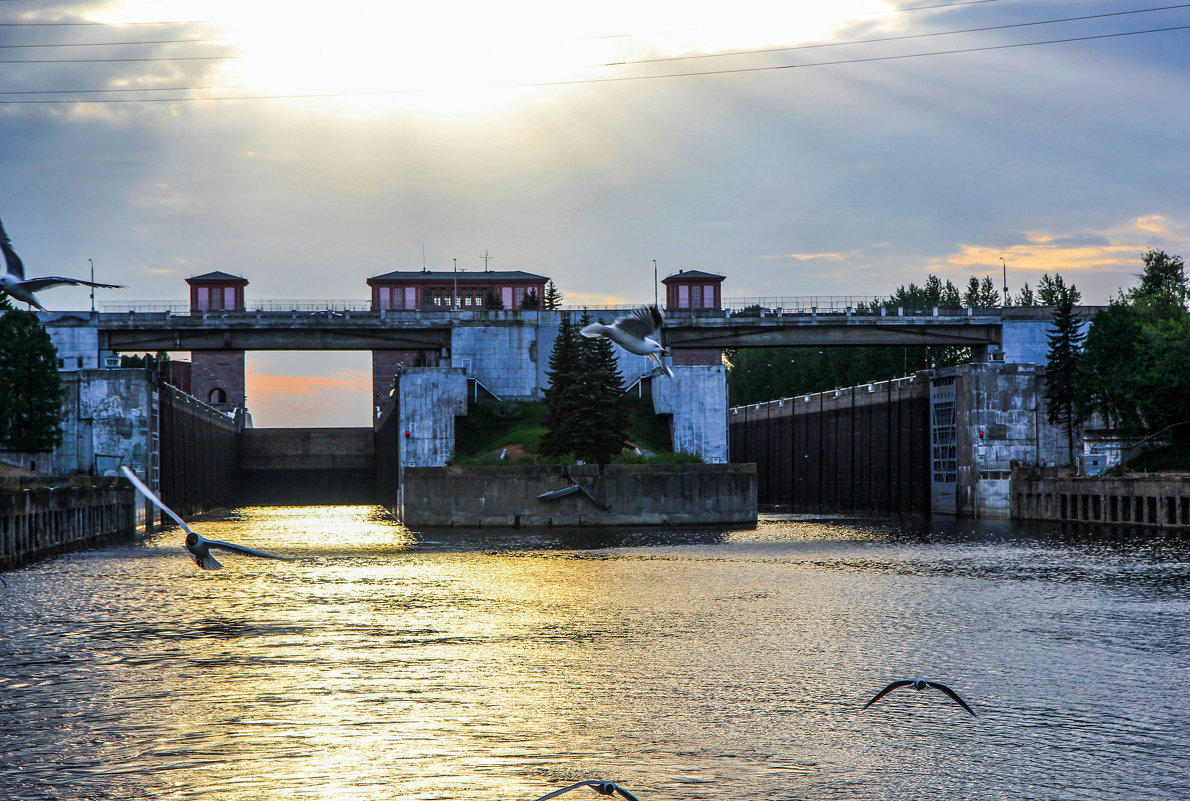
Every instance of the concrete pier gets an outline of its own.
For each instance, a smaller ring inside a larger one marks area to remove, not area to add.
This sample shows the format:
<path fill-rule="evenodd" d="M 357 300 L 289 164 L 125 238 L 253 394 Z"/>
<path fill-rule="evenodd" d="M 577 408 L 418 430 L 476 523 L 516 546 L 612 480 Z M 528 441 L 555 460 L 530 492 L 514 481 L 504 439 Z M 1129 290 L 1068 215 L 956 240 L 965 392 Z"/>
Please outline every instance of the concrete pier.
<path fill-rule="evenodd" d="M 42 479 L 7 479 L 0 481 L 0 568 L 5 569 L 67 551 L 75 550 L 116 537 L 131 536 L 135 533 L 135 508 L 134 491 L 124 479 L 73 477 Z"/>
<path fill-rule="evenodd" d="M 756 524 L 757 516 L 755 465 L 637 465 L 525 466 L 405 468 L 405 505 L 394 510 L 407 526 L 442 527 L 501 527 Z M 546 493 L 555 495 L 552 499 L 539 497 Z"/>
<path fill-rule="evenodd" d="M 1012 515 L 1014 519 L 1092 523 L 1190 530 L 1190 476 L 1061 476 L 1058 471 L 1029 468 L 1017 468 L 1012 471 Z"/>

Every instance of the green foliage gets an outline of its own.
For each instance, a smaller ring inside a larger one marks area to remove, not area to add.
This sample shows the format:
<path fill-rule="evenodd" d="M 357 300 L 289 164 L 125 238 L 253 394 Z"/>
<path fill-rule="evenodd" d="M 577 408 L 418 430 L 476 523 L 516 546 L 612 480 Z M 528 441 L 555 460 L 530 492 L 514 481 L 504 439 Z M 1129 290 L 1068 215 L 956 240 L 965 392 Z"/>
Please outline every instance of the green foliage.
<path fill-rule="evenodd" d="M 1184 312 L 1189 293 L 1182 258 L 1151 249 L 1142 256 L 1144 267 L 1138 286 L 1127 293 L 1128 300 L 1134 305 L 1144 310 L 1156 318 L 1169 318 Z"/>
<path fill-rule="evenodd" d="M 728 380 L 730 402 L 736 405 L 766 401 L 910 375 L 919 370 L 960 364 L 970 359 L 968 348 L 884 347 L 865 346 L 840 348 L 801 347 L 793 348 L 743 349 L 727 354 L 730 365 Z M 859 306 L 861 312 L 877 313 L 882 309 L 895 315 L 899 309 L 908 314 L 931 312 L 934 308 L 955 309 L 963 307 L 964 297 L 952 282 L 930 275 L 922 286 L 911 283 L 900 287 L 885 300 Z M 969 299 L 979 304 L 988 304 L 996 293 L 990 279 L 979 280 L 971 278 Z M 746 315 L 751 310 L 741 309 L 736 315 Z"/>
<path fill-rule="evenodd" d="M 1184 305 L 1189 292 L 1181 258 L 1150 249 L 1142 258 L 1144 269 L 1138 286 L 1125 293 L 1094 316 L 1087 336 L 1081 377 L 1082 403 L 1086 410 L 1100 412 L 1127 436 L 1138 436 L 1190 419 L 1190 322 Z"/>
<path fill-rule="evenodd" d="M 491 310 L 497 310 L 504 309 L 503 301 L 501 298 L 490 291 L 485 293 L 483 308 Z"/>
<path fill-rule="evenodd" d="M 1190 434 L 1185 426 L 1174 430 L 1175 437 L 1170 445 L 1145 451 L 1129 462 L 1127 466 L 1129 470 L 1141 472 L 1182 471 L 1190 469 Z"/>
<path fill-rule="evenodd" d="M 1074 430 L 1082 420 L 1079 410 L 1080 383 L 1079 378 L 1081 347 L 1084 337 L 1080 323 L 1073 310 L 1082 297 L 1073 283 L 1068 289 L 1059 275 L 1054 283 L 1056 300 L 1052 321 L 1054 330 L 1048 335 L 1049 349 L 1047 356 L 1046 383 L 1046 395 L 1049 423 L 1056 425 L 1062 425 L 1067 434 L 1069 464 L 1074 463 Z"/>
<path fill-rule="evenodd" d="M 562 294 L 557 289 L 552 279 L 546 283 L 543 301 L 544 308 L 553 310 L 561 307 L 563 298 Z"/>
<path fill-rule="evenodd" d="M 627 410 L 628 422 L 625 431 L 627 439 L 645 449 L 659 453 L 672 450 L 670 433 L 654 410 L 652 399 L 627 395 L 622 400 Z"/>
<path fill-rule="evenodd" d="M 1020 307 L 1035 307 L 1040 305 L 1037 297 L 1033 291 L 1029 286 L 1027 282 L 1025 282 L 1020 292 L 1013 300 L 1013 305 Z"/>
<path fill-rule="evenodd" d="M 1055 277 L 1051 278 L 1048 273 L 1044 273 L 1038 284 L 1037 296 L 1041 306 L 1057 306 L 1060 300 L 1061 294 L 1064 287 L 1064 282 L 1059 274 L 1055 274 Z"/>
<path fill-rule="evenodd" d="M 462 464 L 464 459 L 481 458 L 488 453 L 514 443 L 519 444 L 530 452 L 539 451 L 546 430 L 543 421 L 545 410 L 544 404 L 537 402 L 500 402 L 492 400 L 482 400 L 470 405 L 467 415 L 456 422 L 456 451 Z"/>
<path fill-rule="evenodd" d="M 558 456 L 571 451 L 568 433 L 571 419 L 576 415 L 575 402 L 571 387 L 575 380 L 574 365 L 581 345 L 579 333 L 572 322 L 570 314 L 564 312 L 561 316 L 559 330 L 552 349 L 549 361 L 549 385 L 544 394 L 546 407 L 545 426 L 547 431 L 541 442 L 542 453 L 547 456 Z"/>
<path fill-rule="evenodd" d="M 32 451 L 46 449 L 60 444 L 62 437 L 61 404 L 64 392 L 58 370 L 57 352 L 37 315 L 31 312 L 13 310 L 0 314 L 0 445 L 15 450 Z"/>
<path fill-rule="evenodd" d="M 964 308 L 996 308 L 1001 306 L 1001 297 L 995 288 L 990 277 L 986 276 L 982 279 L 971 276 L 962 298 Z"/>
<path fill-rule="evenodd" d="M 542 442 L 543 453 L 548 456 L 559 456 L 569 452 L 585 462 L 606 463 L 622 450 L 628 419 L 622 393 L 622 381 L 611 342 L 604 338 L 584 338 L 578 330 L 590 323 L 590 315 L 584 312 L 578 324 L 572 324 L 569 314 L 564 316 L 550 359 L 550 387 L 546 392 L 546 426 L 548 430 Z"/>
<path fill-rule="evenodd" d="M 538 309 L 541 305 L 535 290 L 531 290 L 525 294 L 519 306 L 520 309 L 529 310 Z"/>
<path fill-rule="evenodd" d="M 912 283 L 900 286 L 886 301 L 876 303 L 873 311 L 878 311 L 882 305 L 888 311 L 894 312 L 899 308 L 907 312 L 914 311 L 928 311 L 934 308 L 945 309 L 957 309 L 963 306 L 962 296 L 952 282 L 948 280 L 944 283 L 941 279 L 934 275 L 929 275 L 925 283 L 920 287 Z"/>

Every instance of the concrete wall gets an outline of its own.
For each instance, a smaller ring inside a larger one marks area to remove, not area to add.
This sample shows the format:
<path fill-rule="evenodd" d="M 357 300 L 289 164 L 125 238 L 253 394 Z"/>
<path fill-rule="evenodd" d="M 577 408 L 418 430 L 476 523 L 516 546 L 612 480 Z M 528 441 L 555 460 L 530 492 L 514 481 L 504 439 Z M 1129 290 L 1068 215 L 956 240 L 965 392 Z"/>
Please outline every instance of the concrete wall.
<path fill-rule="evenodd" d="M 43 313 L 38 315 L 45 323 L 49 317 L 55 323 L 46 329 L 58 353 L 61 370 L 96 369 L 100 367 L 99 336 L 98 328 L 92 324 L 90 317 L 87 313 Z"/>
<path fill-rule="evenodd" d="M 151 375 L 145 369 L 79 370 L 61 373 L 65 393 L 62 405 L 63 441 L 52 451 L 20 455 L 6 451 L 5 460 L 28 465 L 36 462 L 38 473 L 52 475 L 78 475 L 117 476 L 120 464 L 136 465 L 139 473 L 148 467 L 156 467 L 157 439 L 157 403 Z"/>
<path fill-rule="evenodd" d="M 1008 519 L 1011 513 L 1010 478 L 1013 464 L 1042 467 L 1068 464 L 1064 431 L 1049 424 L 1044 398 L 1045 386 L 1043 369 L 1029 364 L 986 363 L 959 366 L 938 371 L 936 381 L 952 375 L 956 380 L 955 439 L 958 466 L 956 487 L 955 514 L 968 517 Z"/>
<path fill-rule="evenodd" d="M 587 465 L 566 467 L 528 466 L 405 468 L 405 505 L 396 511 L 405 524 L 414 527 L 691 525 L 708 524 L 755 524 L 757 517 L 755 468 L 751 465 Z M 584 489 L 552 501 L 539 500 L 538 495 L 578 484 Z"/>
<path fill-rule="evenodd" d="M 322 503 L 376 503 L 373 429 L 369 428 L 265 428 L 244 430 L 240 448 L 240 484 L 238 498 L 241 503 L 304 505 Z"/>
<path fill-rule="evenodd" d="M 135 533 L 134 492 L 128 483 L 121 479 L 76 477 L 68 480 L 12 479 L 0 480 L 0 570 L 66 551 L 81 549 L 114 537 L 131 536 Z"/>
<path fill-rule="evenodd" d="M 1139 526 L 1190 530 L 1190 476 L 1073 477 L 1057 475 L 1057 471 L 1019 468 L 1012 475 L 1012 517 L 1018 519 L 1078 522 L 1102 524 Z"/>
<path fill-rule="evenodd" d="M 371 469 L 373 462 L 372 428 L 333 428 L 259 428 L 245 429 L 241 445 L 240 466 L 243 470 L 285 469 Z"/>
<path fill-rule="evenodd" d="M 1052 316 L 1054 309 L 1047 307 L 1013 307 L 1002 311 L 1001 349 L 1003 353 L 1002 362 L 1044 365 L 1048 362 L 1048 336 L 1053 330 Z M 1076 307 L 1075 314 L 1083 320 L 1082 330 L 1085 335 L 1091 317 L 1100 307 L 1084 307 Z"/>
<path fill-rule="evenodd" d="M 549 383 L 549 360 L 563 315 L 568 315 L 576 326 L 581 316 L 578 312 L 560 312 L 543 310 L 532 314 L 499 312 L 460 312 L 451 333 L 450 366 L 464 369 L 468 377 L 475 377 L 492 392 L 504 400 L 541 400 Z M 654 365 L 649 359 L 629 353 L 618 347 L 614 347 L 617 364 L 626 386 L 652 371 Z M 612 322 L 619 312 L 592 313 L 592 321 Z"/>
<path fill-rule="evenodd" d="M 659 375 L 650 379 L 655 413 L 671 416 L 672 445 L 674 450 L 699 454 L 707 463 L 720 464 L 729 461 L 726 369 L 722 364 L 714 365 L 673 365 L 674 377 Z"/>
<path fill-rule="evenodd" d="M 462 370 L 454 368 L 411 368 L 400 374 L 398 382 L 396 411 L 398 427 L 399 460 L 402 468 L 445 465 L 453 455 L 455 446 L 455 416 L 465 416 L 467 408 L 467 380 Z"/>

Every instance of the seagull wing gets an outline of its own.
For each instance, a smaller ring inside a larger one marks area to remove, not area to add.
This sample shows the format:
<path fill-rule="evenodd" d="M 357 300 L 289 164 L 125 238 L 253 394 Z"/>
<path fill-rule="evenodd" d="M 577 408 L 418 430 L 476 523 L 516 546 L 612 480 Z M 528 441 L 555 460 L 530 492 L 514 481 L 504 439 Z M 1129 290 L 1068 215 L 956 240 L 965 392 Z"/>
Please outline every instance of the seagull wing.
<path fill-rule="evenodd" d="M 117 285 L 93 282 L 81 279 L 53 276 L 45 276 L 22 281 L 22 287 L 32 292 L 38 292 L 51 287 L 65 285 L 80 285 L 101 288 L 124 288 L 123 285 Z"/>
<path fill-rule="evenodd" d="M 213 556 L 207 551 L 200 556 L 192 553 L 196 563 L 204 570 L 215 570 L 222 569 L 223 565 Z"/>
<path fill-rule="evenodd" d="M 5 264 L 8 273 L 16 278 L 20 280 L 24 280 L 24 267 L 22 261 L 16 253 L 3 226 L 2 221 L 0 221 L 0 251 L 2 251 Z"/>
<path fill-rule="evenodd" d="M 289 558 L 271 554 L 232 543 L 204 538 L 209 548 L 231 553 L 285 561 L 290 561 Z"/>
<path fill-rule="evenodd" d="M 902 680 L 892 682 L 875 695 L 863 708 L 866 709 L 886 695 L 890 692 L 898 688 L 912 685 L 914 682 L 911 680 Z"/>
<path fill-rule="evenodd" d="M 659 340 L 658 333 L 664 320 L 656 306 L 637 308 L 626 314 L 616 319 L 614 325 L 626 333 L 641 339 L 654 338 Z"/>
<path fill-rule="evenodd" d="M 195 536 L 201 536 L 192 531 L 184 521 L 172 510 L 161 501 L 136 475 L 128 466 L 122 464 L 121 469 L 125 475 L 136 488 L 138 490 L 179 525 L 189 534 L 195 534 Z"/>
<path fill-rule="evenodd" d="M 555 791 L 536 800 L 539 801 L 547 801 L 575 789 L 582 787 L 588 787 L 603 795 L 611 796 L 615 793 L 619 793 L 621 796 L 629 801 L 639 801 L 634 795 L 613 783 L 607 782 L 586 781 L 577 783 Z"/>
<path fill-rule="evenodd" d="M 955 701 L 973 716 L 977 716 L 971 708 L 960 696 L 947 686 L 933 681 L 926 681 L 927 685 L 943 692 Z"/>
<path fill-rule="evenodd" d="M 572 790 L 582 787 L 589 787 L 597 789 L 601 784 L 597 782 L 586 781 L 574 784 L 560 789 L 541 797 L 536 801 L 546 801 L 555 798 Z"/>

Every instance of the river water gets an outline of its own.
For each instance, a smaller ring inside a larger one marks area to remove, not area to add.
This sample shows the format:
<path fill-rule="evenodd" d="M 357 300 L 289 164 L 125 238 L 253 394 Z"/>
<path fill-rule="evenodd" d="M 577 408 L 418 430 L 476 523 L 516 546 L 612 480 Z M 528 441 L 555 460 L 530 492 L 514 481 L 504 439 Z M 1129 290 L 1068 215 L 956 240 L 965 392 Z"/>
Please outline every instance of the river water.
<path fill-rule="evenodd" d="M 131 543 L 65 556 L 9 573 L 0 594 L 0 797 L 7 799 L 534 799 L 584 778 L 616 781 L 646 801 L 678 799 L 1190 799 L 1190 543 L 1155 533 L 1071 530 L 991 523 L 878 524 L 806 519 L 764 521 L 754 530 L 410 533 L 371 507 L 250 507 L 194 522 L 202 533 L 294 557 L 288 563 L 227 555 L 223 571 L 202 572 L 189 560 L 174 529 Z M 947 683 L 975 708 L 976 718 L 935 690 L 897 689 L 865 712 L 864 702 L 891 680 L 920 677 Z M 598 797 L 578 789 L 565 798 Z"/>

